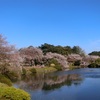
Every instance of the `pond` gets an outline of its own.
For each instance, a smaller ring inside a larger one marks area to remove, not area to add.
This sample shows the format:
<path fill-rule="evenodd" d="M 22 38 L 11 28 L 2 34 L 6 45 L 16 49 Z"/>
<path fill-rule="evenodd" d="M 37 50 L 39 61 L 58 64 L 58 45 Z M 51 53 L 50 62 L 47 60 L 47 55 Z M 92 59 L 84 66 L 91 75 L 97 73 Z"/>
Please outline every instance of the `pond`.
<path fill-rule="evenodd" d="M 23 77 L 22 81 L 16 82 L 14 85 L 15 87 L 20 88 L 26 91 L 31 95 L 31 99 L 34 100 L 100 100 L 100 69 L 92 69 L 86 68 L 84 69 L 78 69 L 70 71 L 63 71 L 57 72 L 46 74 L 36 75 L 29 77 Z"/>

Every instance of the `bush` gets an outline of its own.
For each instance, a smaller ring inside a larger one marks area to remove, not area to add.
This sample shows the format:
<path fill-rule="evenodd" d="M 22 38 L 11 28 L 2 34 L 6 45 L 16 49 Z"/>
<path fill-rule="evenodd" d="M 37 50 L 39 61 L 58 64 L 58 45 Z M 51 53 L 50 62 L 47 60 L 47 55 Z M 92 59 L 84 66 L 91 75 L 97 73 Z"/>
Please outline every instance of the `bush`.
<path fill-rule="evenodd" d="M 22 75 L 26 75 L 26 73 L 27 73 L 25 68 L 23 68 L 22 71 Z"/>
<path fill-rule="evenodd" d="M 59 64 L 58 66 L 54 66 L 54 68 L 55 68 L 59 71 L 63 70 L 62 69 L 62 68 Z"/>
<path fill-rule="evenodd" d="M 8 78 L 13 81 L 17 80 L 19 78 L 19 74 L 16 70 L 15 72 L 15 69 L 12 69 L 10 65 L 7 63 L 3 63 L 5 64 L 0 64 L 0 73 Z"/>
<path fill-rule="evenodd" d="M 58 71 L 62 70 L 62 66 L 59 64 L 57 60 L 52 58 L 53 59 L 49 59 L 46 65 L 50 67 L 53 67 L 57 69 Z"/>
<path fill-rule="evenodd" d="M 13 87 L 9 87 L 5 86 L 7 87 L 0 87 L 0 100 L 30 100 L 30 95 L 26 92 L 20 89 L 17 89 Z"/>
<path fill-rule="evenodd" d="M 3 75 L 0 74 L 0 82 L 3 83 L 7 84 L 8 86 L 12 86 L 12 84 L 11 80 L 7 78 Z"/>
<path fill-rule="evenodd" d="M 4 75 L 7 77 L 12 81 L 17 81 L 19 77 L 18 74 L 18 73 L 11 71 L 10 71 Z"/>
<path fill-rule="evenodd" d="M 30 70 L 32 74 L 33 72 L 33 74 L 36 73 L 36 69 L 35 68 L 31 68 Z"/>
<path fill-rule="evenodd" d="M 80 60 L 78 60 L 74 62 L 74 66 L 80 66 L 80 62 L 81 64 Z"/>
<path fill-rule="evenodd" d="M 90 68 L 99 68 L 99 65 L 95 63 L 91 63 L 91 64 L 87 66 Z"/>
<path fill-rule="evenodd" d="M 100 65 L 100 58 L 99 58 L 95 60 L 95 63 L 99 65 Z"/>

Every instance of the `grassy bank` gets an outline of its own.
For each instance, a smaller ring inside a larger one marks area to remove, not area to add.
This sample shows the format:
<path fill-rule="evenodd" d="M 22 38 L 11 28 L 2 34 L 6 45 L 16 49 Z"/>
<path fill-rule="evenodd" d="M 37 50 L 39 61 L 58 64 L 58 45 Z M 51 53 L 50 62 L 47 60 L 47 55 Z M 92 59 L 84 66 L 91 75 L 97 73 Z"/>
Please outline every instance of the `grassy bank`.
<path fill-rule="evenodd" d="M 26 92 L 23 90 L 12 87 L 12 83 L 11 80 L 4 76 L 5 75 L 0 74 L 0 100 L 30 100 L 30 95 Z"/>
<path fill-rule="evenodd" d="M 30 95 L 26 92 L 20 89 L 17 89 L 13 87 L 9 87 L 9 86 L 3 83 L 0 83 L 0 100 L 30 100 Z"/>
<path fill-rule="evenodd" d="M 41 68 L 35 67 L 23 67 L 23 73 L 27 75 L 27 74 L 32 73 L 46 73 L 53 72 L 57 71 L 57 69 L 53 67 L 45 67 Z"/>
<path fill-rule="evenodd" d="M 43 68 L 35 68 L 37 73 L 45 73 L 57 71 L 57 69 L 52 67 L 45 67 Z"/>

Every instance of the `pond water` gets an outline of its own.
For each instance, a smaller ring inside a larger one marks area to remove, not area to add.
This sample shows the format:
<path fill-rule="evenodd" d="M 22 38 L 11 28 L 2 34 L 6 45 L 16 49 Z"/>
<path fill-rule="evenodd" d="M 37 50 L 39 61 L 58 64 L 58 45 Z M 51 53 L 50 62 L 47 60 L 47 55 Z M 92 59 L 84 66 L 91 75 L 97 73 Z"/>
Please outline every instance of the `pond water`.
<path fill-rule="evenodd" d="M 86 68 L 84 69 L 78 69 L 70 71 L 65 71 L 57 72 L 46 74 L 37 75 L 25 77 L 23 77 L 22 81 L 20 81 L 14 84 L 15 87 L 20 88 L 26 91 L 31 95 L 31 99 L 34 100 L 100 100 L 100 69 L 92 69 Z"/>

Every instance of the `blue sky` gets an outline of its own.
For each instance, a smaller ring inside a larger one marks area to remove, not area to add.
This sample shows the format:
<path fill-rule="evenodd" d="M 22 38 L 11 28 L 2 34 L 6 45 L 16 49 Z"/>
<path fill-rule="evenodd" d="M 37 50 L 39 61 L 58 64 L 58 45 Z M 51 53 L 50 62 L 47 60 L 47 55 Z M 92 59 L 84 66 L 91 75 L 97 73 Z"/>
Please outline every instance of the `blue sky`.
<path fill-rule="evenodd" d="M 2 33 L 6 38 L 7 36 L 7 41 L 12 44 L 15 44 L 17 48 L 26 47 L 31 45 L 35 46 L 39 46 L 44 43 L 49 43 L 55 45 L 60 45 L 64 46 L 68 45 L 72 47 L 75 45 L 78 45 L 84 49 L 86 53 L 88 53 L 92 51 L 100 50 L 100 0 L 0 0 L 0 33 Z"/>

